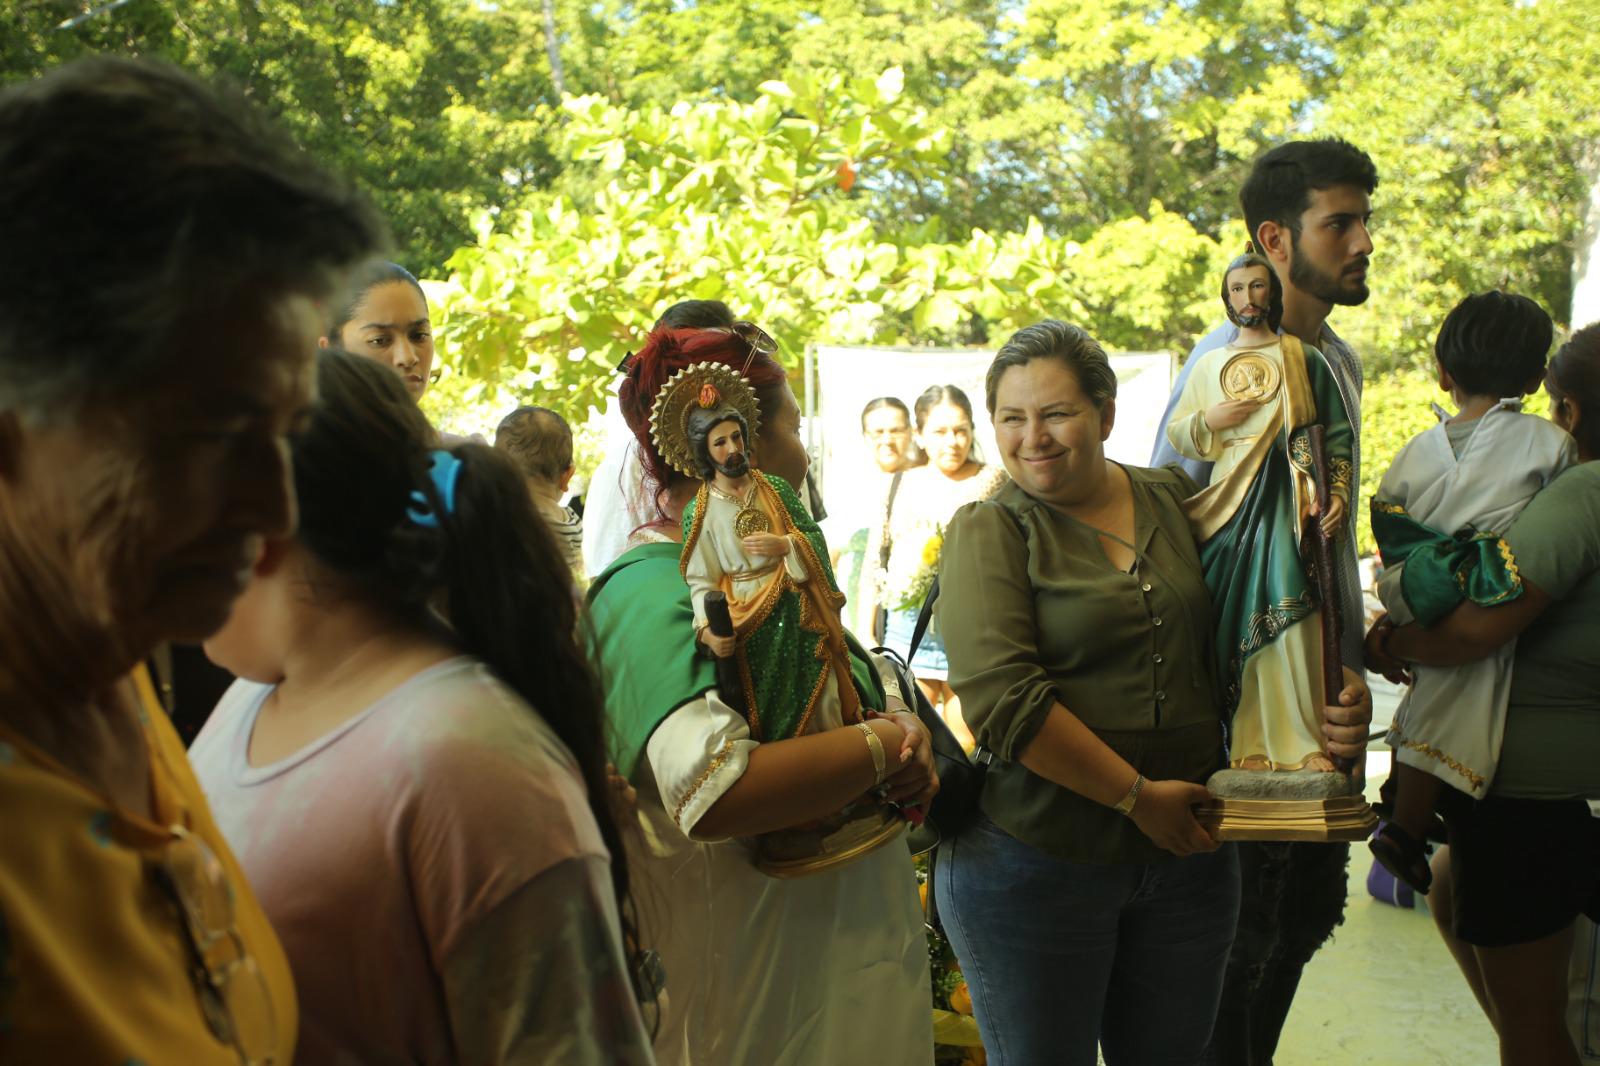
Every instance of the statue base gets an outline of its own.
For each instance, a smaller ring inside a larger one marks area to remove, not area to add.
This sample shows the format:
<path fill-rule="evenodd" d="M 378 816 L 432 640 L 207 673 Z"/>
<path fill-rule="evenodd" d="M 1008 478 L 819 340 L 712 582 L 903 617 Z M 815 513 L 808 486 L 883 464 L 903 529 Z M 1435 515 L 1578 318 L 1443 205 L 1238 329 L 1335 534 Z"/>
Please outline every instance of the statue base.
<path fill-rule="evenodd" d="M 755 838 L 755 866 L 763 873 L 774 878 L 789 879 L 813 875 L 845 865 L 898 839 L 906 829 L 906 820 L 887 806 L 876 803 L 865 803 L 805 827 L 775 831 Z"/>
<path fill-rule="evenodd" d="M 1355 841 L 1367 838 L 1376 826 L 1377 816 L 1345 772 L 1222 770 L 1212 775 L 1206 786 L 1213 799 L 1195 810 L 1197 820 L 1221 840 L 1294 841 Z"/>

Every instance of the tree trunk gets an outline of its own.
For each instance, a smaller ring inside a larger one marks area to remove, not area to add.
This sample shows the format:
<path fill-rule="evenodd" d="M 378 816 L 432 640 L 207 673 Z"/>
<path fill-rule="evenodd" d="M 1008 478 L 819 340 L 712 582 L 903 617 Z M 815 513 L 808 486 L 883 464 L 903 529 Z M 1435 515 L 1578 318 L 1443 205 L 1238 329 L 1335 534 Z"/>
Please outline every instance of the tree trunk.
<path fill-rule="evenodd" d="M 1570 325 L 1576 329 L 1600 320 L 1600 145 L 1592 145 L 1588 154 L 1587 165 L 1584 171 L 1590 182 L 1590 193 L 1583 215 L 1583 224 L 1576 235 L 1573 268 L 1573 286 L 1570 319 Z"/>
<path fill-rule="evenodd" d="M 543 18 L 547 52 L 550 65 L 552 82 L 558 96 L 564 95 L 566 91 L 563 66 L 560 56 L 554 5 L 554 0 L 543 0 Z"/>

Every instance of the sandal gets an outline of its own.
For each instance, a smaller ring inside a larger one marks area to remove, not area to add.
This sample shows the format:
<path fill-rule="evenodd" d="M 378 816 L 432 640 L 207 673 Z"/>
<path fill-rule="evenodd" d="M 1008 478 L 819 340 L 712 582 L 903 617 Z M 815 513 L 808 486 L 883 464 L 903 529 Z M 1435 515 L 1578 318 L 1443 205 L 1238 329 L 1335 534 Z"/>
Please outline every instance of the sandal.
<path fill-rule="evenodd" d="M 1385 821 L 1369 843 L 1369 847 L 1378 862 L 1398 879 L 1408 885 L 1419 894 L 1427 895 L 1431 887 L 1432 875 L 1427 859 L 1431 849 L 1425 840 L 1419 840 L 1397 825 Z"/>
<path fill-rule="evenodd" d="M 1381 822 L 1388 824 L 1393 819 L 1397 785 L 1396 778 L 1391 774 L 1379 787 L 1379 799 L 1370 806 Z M 1429 816 L 1429 820 L 1425 834 L 1425 838 L 1428 843 L 1442 845 L 1448 843 L 1446 823 L 1441 815 L 1436 812 Z"/>

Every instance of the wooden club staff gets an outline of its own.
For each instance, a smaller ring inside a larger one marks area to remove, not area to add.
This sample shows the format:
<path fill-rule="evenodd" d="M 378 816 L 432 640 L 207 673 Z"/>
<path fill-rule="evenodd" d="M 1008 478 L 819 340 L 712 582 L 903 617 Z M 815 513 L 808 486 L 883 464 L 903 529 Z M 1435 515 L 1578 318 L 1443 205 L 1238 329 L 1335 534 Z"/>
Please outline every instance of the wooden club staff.
<path fill-rule="evenodd" d="M 1325 448 L 1325 427 L 1319 423 L 1307 428 L 1312 461 L 1314 491 L 1319 513 L 1312 539 L 1322 624 L 1322 661 L 1325 704 L 1337 705 L 1344 686 L 1342 670 L 1341 643 L 1343 626 L 1333 544 L 1319 520 L 1329 509 L 1331 497 Z M 1334 761 L 1339 770 L 1347 773 L 1353 769 L 1353 760 L 1337 756 Z"/>
<path fill-rule="evenodd" d="M 716 657 L 715 665 L 718 688 L 723 703 L 743 716 L 746 712 L 743 688 L 735 656 L 725 658 Z M 715 637 L 734 637 L 734 630 L 725 594 L 721 591 L 711 591 L 706 594 L 704 604 L 708 628 Z"/>

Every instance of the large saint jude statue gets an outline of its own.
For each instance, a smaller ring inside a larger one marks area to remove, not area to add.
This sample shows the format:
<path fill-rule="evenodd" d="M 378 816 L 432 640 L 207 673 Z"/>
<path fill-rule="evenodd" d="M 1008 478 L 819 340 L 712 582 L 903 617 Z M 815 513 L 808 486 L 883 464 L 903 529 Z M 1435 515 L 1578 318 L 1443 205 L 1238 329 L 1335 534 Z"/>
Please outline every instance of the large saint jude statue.
<path fill-rule="evenodd" d="M 1322 354 L 1293 336 L 1276 332 L 1281 318 L 1281 284 L 1264 258 L 1245 254 L 1229 265 L 1222 290 L 1229 317 L 1241 329 L 1236 341 L 1201 356 L 1168 425 L 1168 439 L 1182 455 L 1214 463 L 1211 484 L 1186 504 L 1215 608 L 1216 654 L 1232 715 L 1229 765 L 1240 770 L 1332 770 L 1321 731 L 1324 704 L 1322 623 L 1308 544 L 1318 521 L 1334 538 L 1342 532 L 1350 492 L 1352 433 L 1344 403 Z M 1325 515 L 1316 515 L 1314 474 L 1308 428 L 1317 422 L 1325 427 L 1329 507 Z"/>

